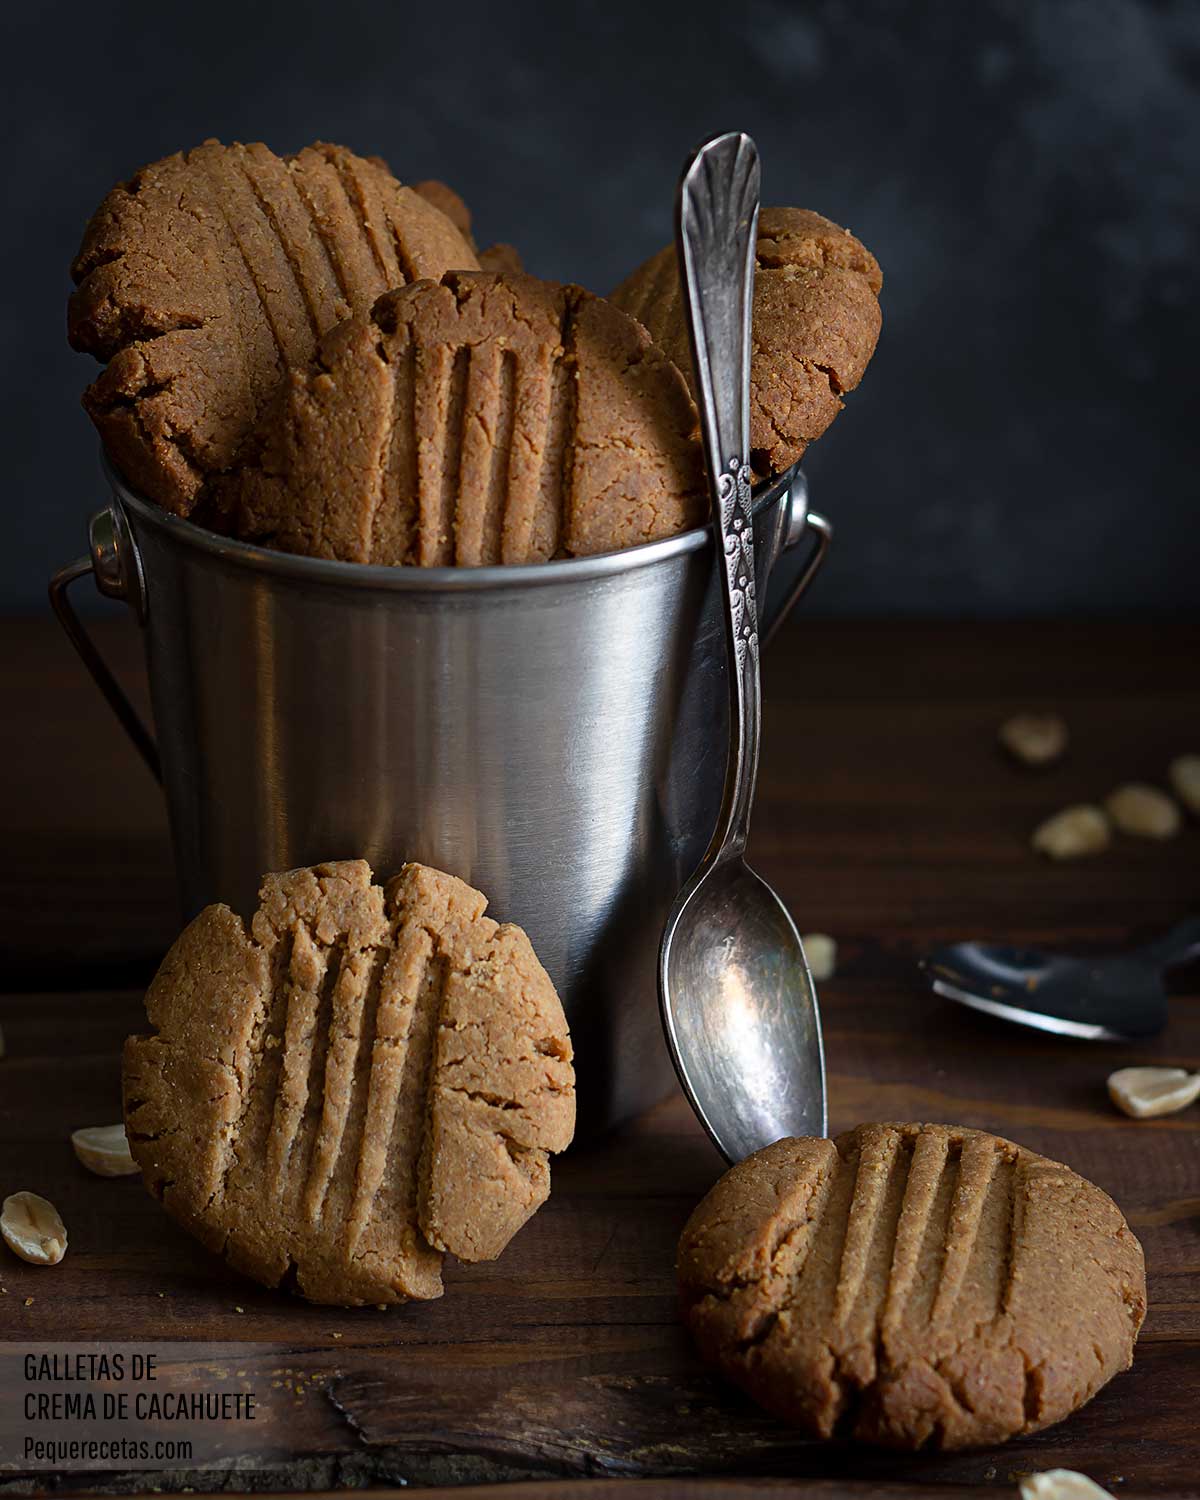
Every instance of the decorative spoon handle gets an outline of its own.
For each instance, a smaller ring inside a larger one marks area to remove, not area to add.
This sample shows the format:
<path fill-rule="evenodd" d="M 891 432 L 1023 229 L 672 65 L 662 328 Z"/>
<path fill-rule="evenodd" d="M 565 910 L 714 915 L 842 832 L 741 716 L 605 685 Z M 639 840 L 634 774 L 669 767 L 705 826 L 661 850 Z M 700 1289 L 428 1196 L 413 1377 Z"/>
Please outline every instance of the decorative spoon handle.
<path fill-rule="evenodd" d="M 751 317 L 756 234 L 760 196 L 760 168 L 756 145 L 745 133 L 733 132 L 711 137 L 696 150 L 681 178 L 677 199 L 676 232 L 688 328 L 695 368 L 714 522 L 723 551 L 722 580 L 730 673 L 731 744 L 720 817 L 705 863 L 745 851 L 757 773 L 760 725 L 759 646 L 749 460 L 749 388 Z"/>

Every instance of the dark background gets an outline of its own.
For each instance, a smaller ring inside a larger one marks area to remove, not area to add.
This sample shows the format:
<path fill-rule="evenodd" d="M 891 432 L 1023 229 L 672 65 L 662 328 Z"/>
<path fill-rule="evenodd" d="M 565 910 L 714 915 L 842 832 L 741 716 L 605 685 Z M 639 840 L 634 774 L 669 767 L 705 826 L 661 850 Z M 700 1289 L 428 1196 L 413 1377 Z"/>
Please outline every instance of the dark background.
<path fill-rule="evenodd" d="M 6 462 L 8 543 L 0 557 L 0 608 L 41 607 L 47 573 L 82 550 L 85 515 L 103 500 L 93 433 L 77 399 L 94 366 L 68 349 L 63 332 L 68 266 L 87 218 L 111 184 L 150 160 L 208 137 L 263 139 L 281 153 L 321 137 L 385 156 L 401 179 L 443 176 L 469 199 L 480 238 L 516 241 L 532 271 L 605 291 L 669 237 L 673 184 L 686 149 L 714 128 L 748 128 L 763 153 L 765 202 L 805 204 L 856 230 L 884 266 L 884 331 L 873 367 L 807 465 L 814 498 L 839 528 L 831 563 L 810 604 L 815 611 L 989 613 L 1180 610 L 1196 604 L 1200 211 L 1200 5 L 1126 0 L 753 3 L 388 5 L 384 3 L 145 5 L 109 3 L 6 7 L 4 287 L 0 420 Z"/>

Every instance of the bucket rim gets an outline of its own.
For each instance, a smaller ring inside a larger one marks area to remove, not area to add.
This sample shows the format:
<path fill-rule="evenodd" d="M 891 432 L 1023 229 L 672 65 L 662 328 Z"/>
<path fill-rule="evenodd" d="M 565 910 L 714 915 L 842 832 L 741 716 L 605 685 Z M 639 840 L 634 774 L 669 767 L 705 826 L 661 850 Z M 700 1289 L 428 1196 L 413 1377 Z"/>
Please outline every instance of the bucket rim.
<path fill-rule="evenodd" d="M 140 524 L 161 532 L 177 544 L 250 571 L 311 583 L 396 592 L 465 592 L 591 582 L 647 567 L 705 548 L 712 540 L 712 521 L 674 536 L 616 551 L 530 564 L 430 567 L 366 564 L 310 557 L 279 551 L 217 534 L 183 517 L 173 515 L 132 489 L 102 450 L 101 465 L 107 482 L 120 507 L 133 512 Z M 802 471 L 799 461 L 783 473 L 755 487 L 753 513 L 756 517 L 786 496 Z"/>

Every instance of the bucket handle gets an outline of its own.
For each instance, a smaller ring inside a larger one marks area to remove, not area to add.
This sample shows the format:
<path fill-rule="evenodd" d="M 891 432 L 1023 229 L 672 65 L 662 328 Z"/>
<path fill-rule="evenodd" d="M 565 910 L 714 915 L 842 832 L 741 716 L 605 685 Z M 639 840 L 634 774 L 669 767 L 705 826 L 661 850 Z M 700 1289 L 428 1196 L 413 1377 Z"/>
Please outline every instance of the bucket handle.
<path fill-rule="evenodd" d="M 122 509 L 114 503 L 94 513 L 89 524 L 89 554 L 66 565 L 53 575 L 49 584 L 49 599 L 56 618 L 156 781 L 162 782 L 160 758 L 154 738 L 109 667 L 70 601 L 69 586 L 90 572 L 100 594 L 125 602 L 134 610 L 140 625 L 146 621 L 146 591 L 140 558 Z M 789 520 L 781 551 L 790 550 L 811 533 L 812 550 L 786 595 L 765 625 L 764 644 L 769 643 L 820 570 L 832 539 L 832 526 L 824 516 L 807 508 L 807 488 L 803 474 L 798 471 L 789 488 Z"/>
<path fill-rule="evenodd" d="M 122 511 L 114 504 L 94 513 L 89 525 L 89 554 L 66 565 L 53 575 L 49 584 L 49 602 L 65 633 L 156 781 L 162 782 L 160 759 L 154 738 L 109 667 L 68 597 L 70 585 L 90 572 L 100 594 L 123 601 L 133 608 L 140 625 L 146 622 L 146 594 L 140 559 Z"/>
<path fill-rule="evenodd" d="M 788 490 L 789 521 L 780 552 L 786 552 L 798 545 L 806 535 L 811 534 L 812 547 L 809 555 L 783 599 L 769 618 L 764 622 L 763 637 L 764 647 L 774 638 L 796 604 L 812 583 L 825 561 L 833 535 L 833 526 L 825 516 L 808 508 L 808 493 L 806 479 L 802 471 L 797 470 Z"/>

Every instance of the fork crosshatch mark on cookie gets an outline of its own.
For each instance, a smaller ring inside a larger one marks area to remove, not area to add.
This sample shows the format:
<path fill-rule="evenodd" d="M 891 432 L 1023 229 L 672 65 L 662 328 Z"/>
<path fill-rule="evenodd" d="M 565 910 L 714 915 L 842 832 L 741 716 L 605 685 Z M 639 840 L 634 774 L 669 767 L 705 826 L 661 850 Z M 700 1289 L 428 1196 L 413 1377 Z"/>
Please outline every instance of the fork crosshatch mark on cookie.
<path fill-rule="evenodd" d="M 412 864 L 381 888 L 364 861 L 349 861 L 267 876 L 249 932 L 228 906 L 210 906 L 186 928 L 166 957 L 146 997 L 153 1033 L 126 1041 L 123 1075 L 127 1137 L 148 1188 L 186 1229 L 236 1267 L 268 1286 L 287 1285 L 314 1301 L 346 1306 L 440 1296 L 443 1252 L 467 1261 L 493 1260 L 550 1193 L 549 1153 L 564 1150 L 574 1133 L 575 1104 L 571 1044 L 559 999 L 522 929 L 484 917 L 485 897 L 457 878 Z"/>
<path fill-rule="evenodd" d="M 206 479 L 225 470 L 287 368 L 308 363 L 322 334 L 348 316 L 366 311 L 383 291 L 454 269 L 475 269 L 476 257 L 463 235 L 437 206 L 396 180 L 383 165 L 335 145 L 317 143 L 292 156 L 278 157 L 264 145 L 210 142 L 146 166 L 107 195 L 88 226 L 71 272 L 77 286 L 67 309 L 71 345 L 107 363 L 83 399 L 114 464 L 132 486 L 179 516 L 191 513 Z"/>

